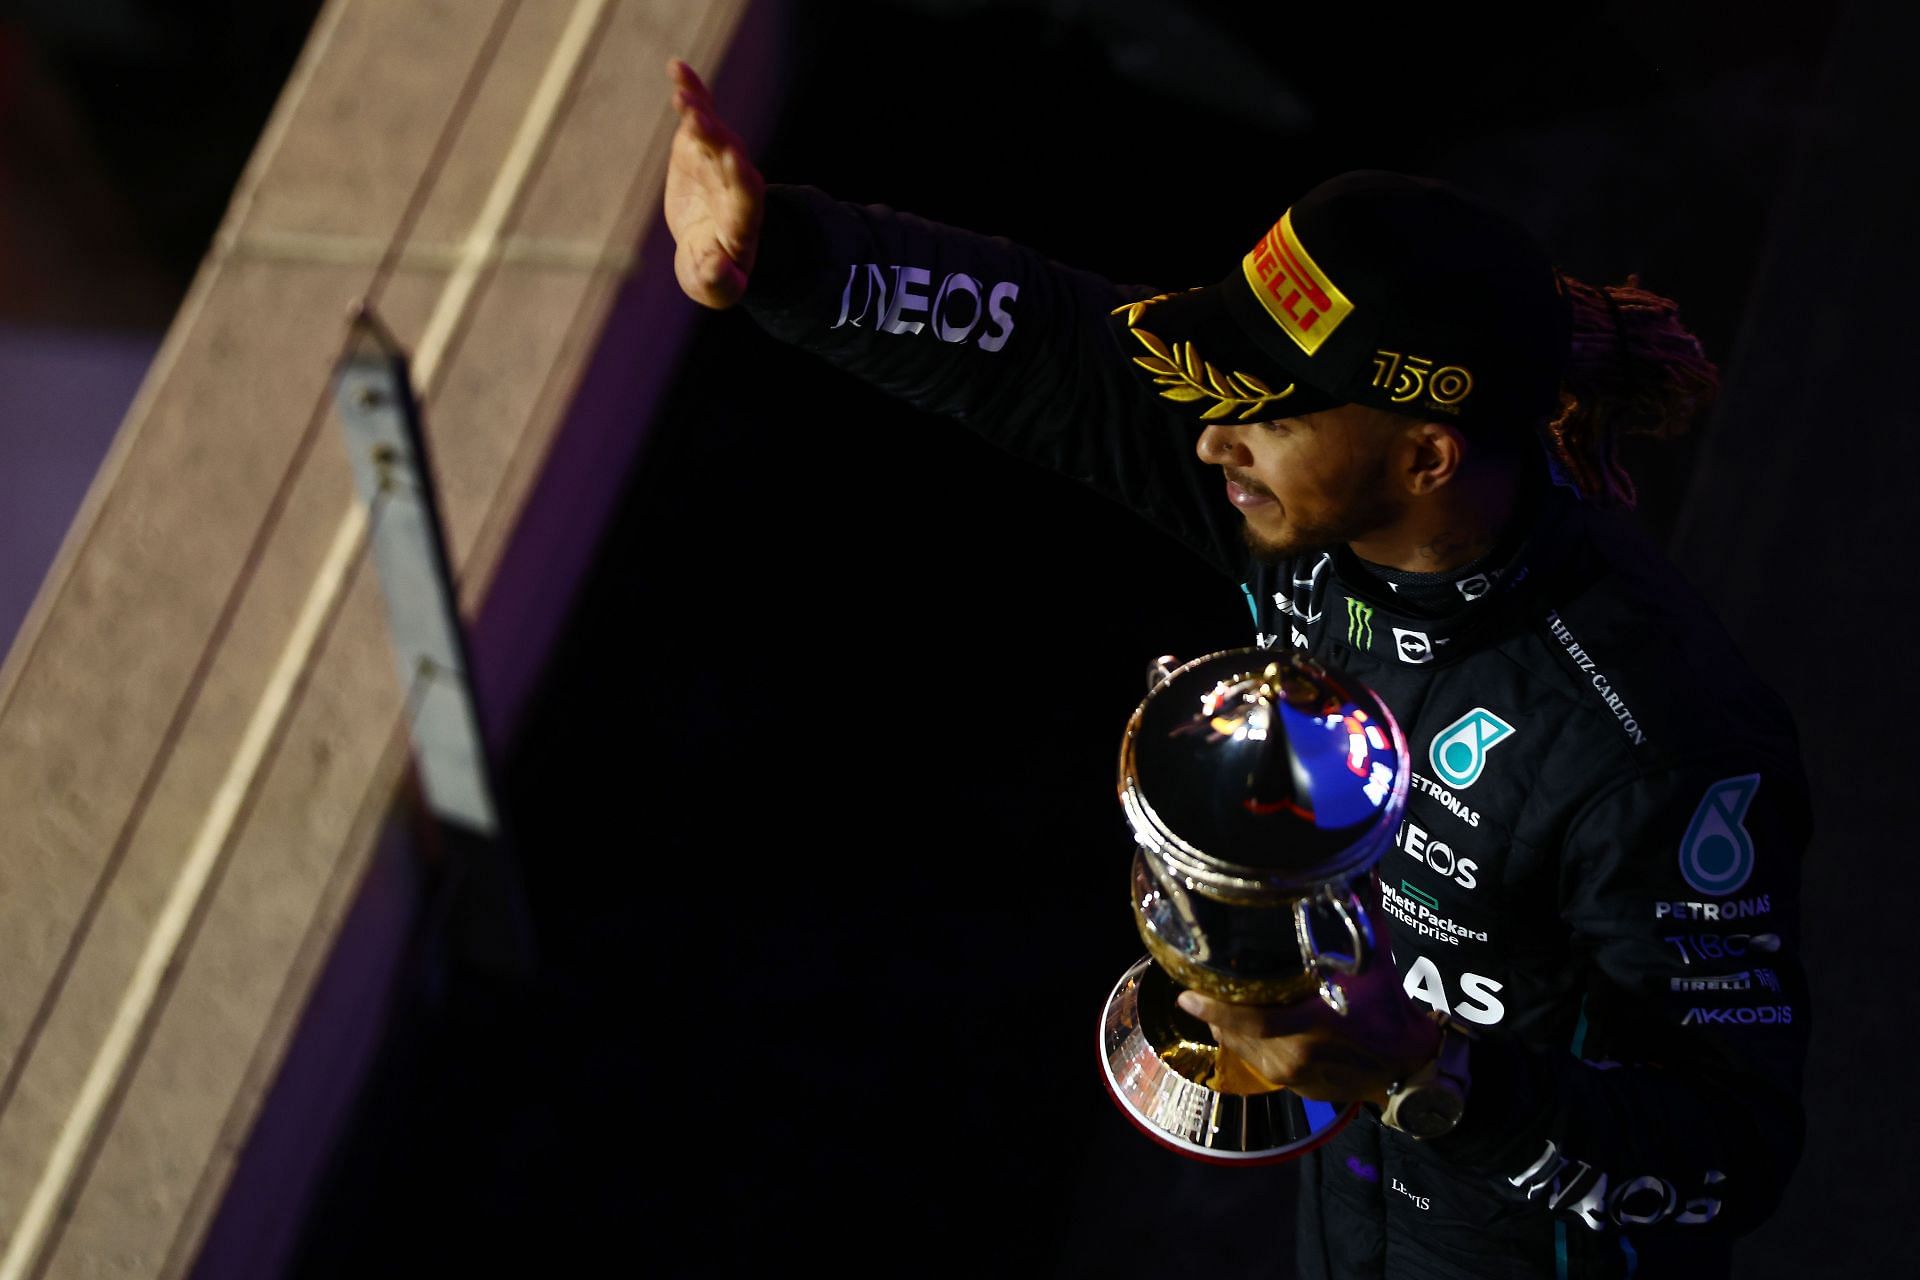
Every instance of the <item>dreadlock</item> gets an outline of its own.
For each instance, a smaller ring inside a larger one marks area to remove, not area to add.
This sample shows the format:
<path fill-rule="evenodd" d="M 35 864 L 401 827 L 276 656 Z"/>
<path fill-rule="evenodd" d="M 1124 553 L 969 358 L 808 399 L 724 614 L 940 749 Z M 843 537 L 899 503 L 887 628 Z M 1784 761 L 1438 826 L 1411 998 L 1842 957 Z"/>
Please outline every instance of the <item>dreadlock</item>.
<path fill-rule="evenodd" d="M 1572 357 L 1560 391 L 1560 408 L 1540 429 L 1550 457 L 1586 503 L 1633 508 L 1638 494 L 1621 458 L 1621 441 L 1630 435 L 1666 439 L 1683 434 L 1703 420 L 1719 390 L 1718 370 L 1706 357 L 1698 339 L 1680 324 L 1674 301 L 1640 288 L 1638 275 L 1628 275 L 1625 285 L 1595 286 L 1561 274 L 1572 312 Z"/>

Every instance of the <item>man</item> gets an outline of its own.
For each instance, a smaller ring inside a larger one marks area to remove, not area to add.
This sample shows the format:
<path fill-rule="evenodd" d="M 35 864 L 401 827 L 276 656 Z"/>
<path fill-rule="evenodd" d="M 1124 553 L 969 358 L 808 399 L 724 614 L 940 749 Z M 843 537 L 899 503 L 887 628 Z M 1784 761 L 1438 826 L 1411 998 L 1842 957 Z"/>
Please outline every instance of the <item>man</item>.
<path fill-rule="evenodd" d="M 1630 284 L 1602 290 L 1562 275 L 1522 229 L 1448 185 L 1374 170 L 1342 175 L 1305 193 L 1218 284 L 1171 295 L 1118 287 L 1013 245 L 793 187 L 765 187 L 690 67 L 670 63 L 680 121 L 664 199 L 682 288 L 704 306 L 744 305 L 766 330 L 1129 505 L 1241 582 L 1260 644 L 1302 647 L 1368 684 L 1400 718 L 1414 761 L 1405 821 L 1376 878 L 1393 960 L 1345 983 L 1350 1014 L 1181 999 L 1259 1073 L 1312 1099 L 1369 1104 L 1360 1119 L 1303 1162 L 1299 1267 L 1312 1277 L 1727 1275 L 1730 1240 L 1768 1215 L 1798 1157 L 1807 1008 L 1797 949 L 1797 862 L 1807 837 L 1806 789 L 1790 719 L 1675 571 L 1604 506 L 1632 502 L 1618 438 L 1682 430 L 1710 401 L 1715 375 L 1667 301 Z"/>

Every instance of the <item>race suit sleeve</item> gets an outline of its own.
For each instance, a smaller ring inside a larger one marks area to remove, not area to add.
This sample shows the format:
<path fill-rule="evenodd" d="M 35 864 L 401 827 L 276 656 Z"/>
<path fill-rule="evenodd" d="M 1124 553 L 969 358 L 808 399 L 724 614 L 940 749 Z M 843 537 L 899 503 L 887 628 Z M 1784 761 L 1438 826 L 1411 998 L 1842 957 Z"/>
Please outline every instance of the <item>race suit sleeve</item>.
<path fill-rule="evenodd" d="M 1592 1231 L 1739 1235 L 1770 1214 L 1799 1155 L 1805 1129 L 1800 1090 L 1809 1023 L 1797 925 L 1799 859 L 1810 829 L 1804 777 L 1796 764 L 1771 767 L 1749 756 L 1723 756 L 1626 778 L 1593 797 L 1574 818 L 1561 861 L 1560 904 L 1585 992 L 1579 1025 L 1566 1051 L 1546 1051 L 1491 1034 L 1471 1046 L 1468 1110 L 1455 1132 L 1431 1144 L 1443 1157 L 1487 1176 L 1500 1193 Z"/>
<path fill-rule="evenodd" d="M 1232 576 L 1245 570 L 1238 520 L 1220 497 L 1218 473 L 1193 455 L 1197 431 L 1166 411 L 1135 367 L 1109 319 L 1112 309 L 1154 291 L 1118 286 L 1094 274 L 1069 268 L 1006 240 L 967 232 L 880 207 L 838 203 L 814 188 L 768 185 L 760 250 L 743 305 L 763 329 L 926 411 L 954 417 L 1003 448 L 1093 488 L 1137 512 Z"/>

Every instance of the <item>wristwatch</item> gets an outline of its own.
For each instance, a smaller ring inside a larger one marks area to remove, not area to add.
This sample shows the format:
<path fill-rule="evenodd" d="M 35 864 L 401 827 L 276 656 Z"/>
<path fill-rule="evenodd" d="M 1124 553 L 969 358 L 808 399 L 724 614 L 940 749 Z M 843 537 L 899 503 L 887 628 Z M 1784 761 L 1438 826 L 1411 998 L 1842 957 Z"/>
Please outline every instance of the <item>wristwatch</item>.
<path fill-rule="evenodd" d="M 1406 1079 L 1391 1086 L 1381 1123 L 1421 1140 L 1440 1137 L 1454 1130 L 1463 1115 L 1470 1079 L 1469 1062 L 1471 1034 L 1451 1019 L 1441 1018 L 1442 1038 L 1438 1055 Z"/>

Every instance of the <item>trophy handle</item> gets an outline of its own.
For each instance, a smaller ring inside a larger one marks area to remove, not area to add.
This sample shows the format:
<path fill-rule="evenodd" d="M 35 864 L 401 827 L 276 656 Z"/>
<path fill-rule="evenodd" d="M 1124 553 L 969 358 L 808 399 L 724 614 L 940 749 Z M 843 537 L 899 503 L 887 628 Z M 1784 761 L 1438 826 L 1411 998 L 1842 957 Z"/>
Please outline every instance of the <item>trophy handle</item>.
<path fill-rule="evenodd" d="M 1323 887 L 1318 895 L 1294 900 L 1295 927 L 1303 961 L 1308 970 L 1320 975 L 1318 995 L 1336 1014 L 1344 1015 L 1349 1011 L 1344 993 L 1327 974 L 1353 975 L 1364 967 L 1374 946 L 1371 923 L 1363 904 L 1352 894 L 1329 885 Z M 1330 910 L 1344 927 L 1350 948 L 1346 953 L 1321 951 L 1310 915 L 1317 907 Z"/>

